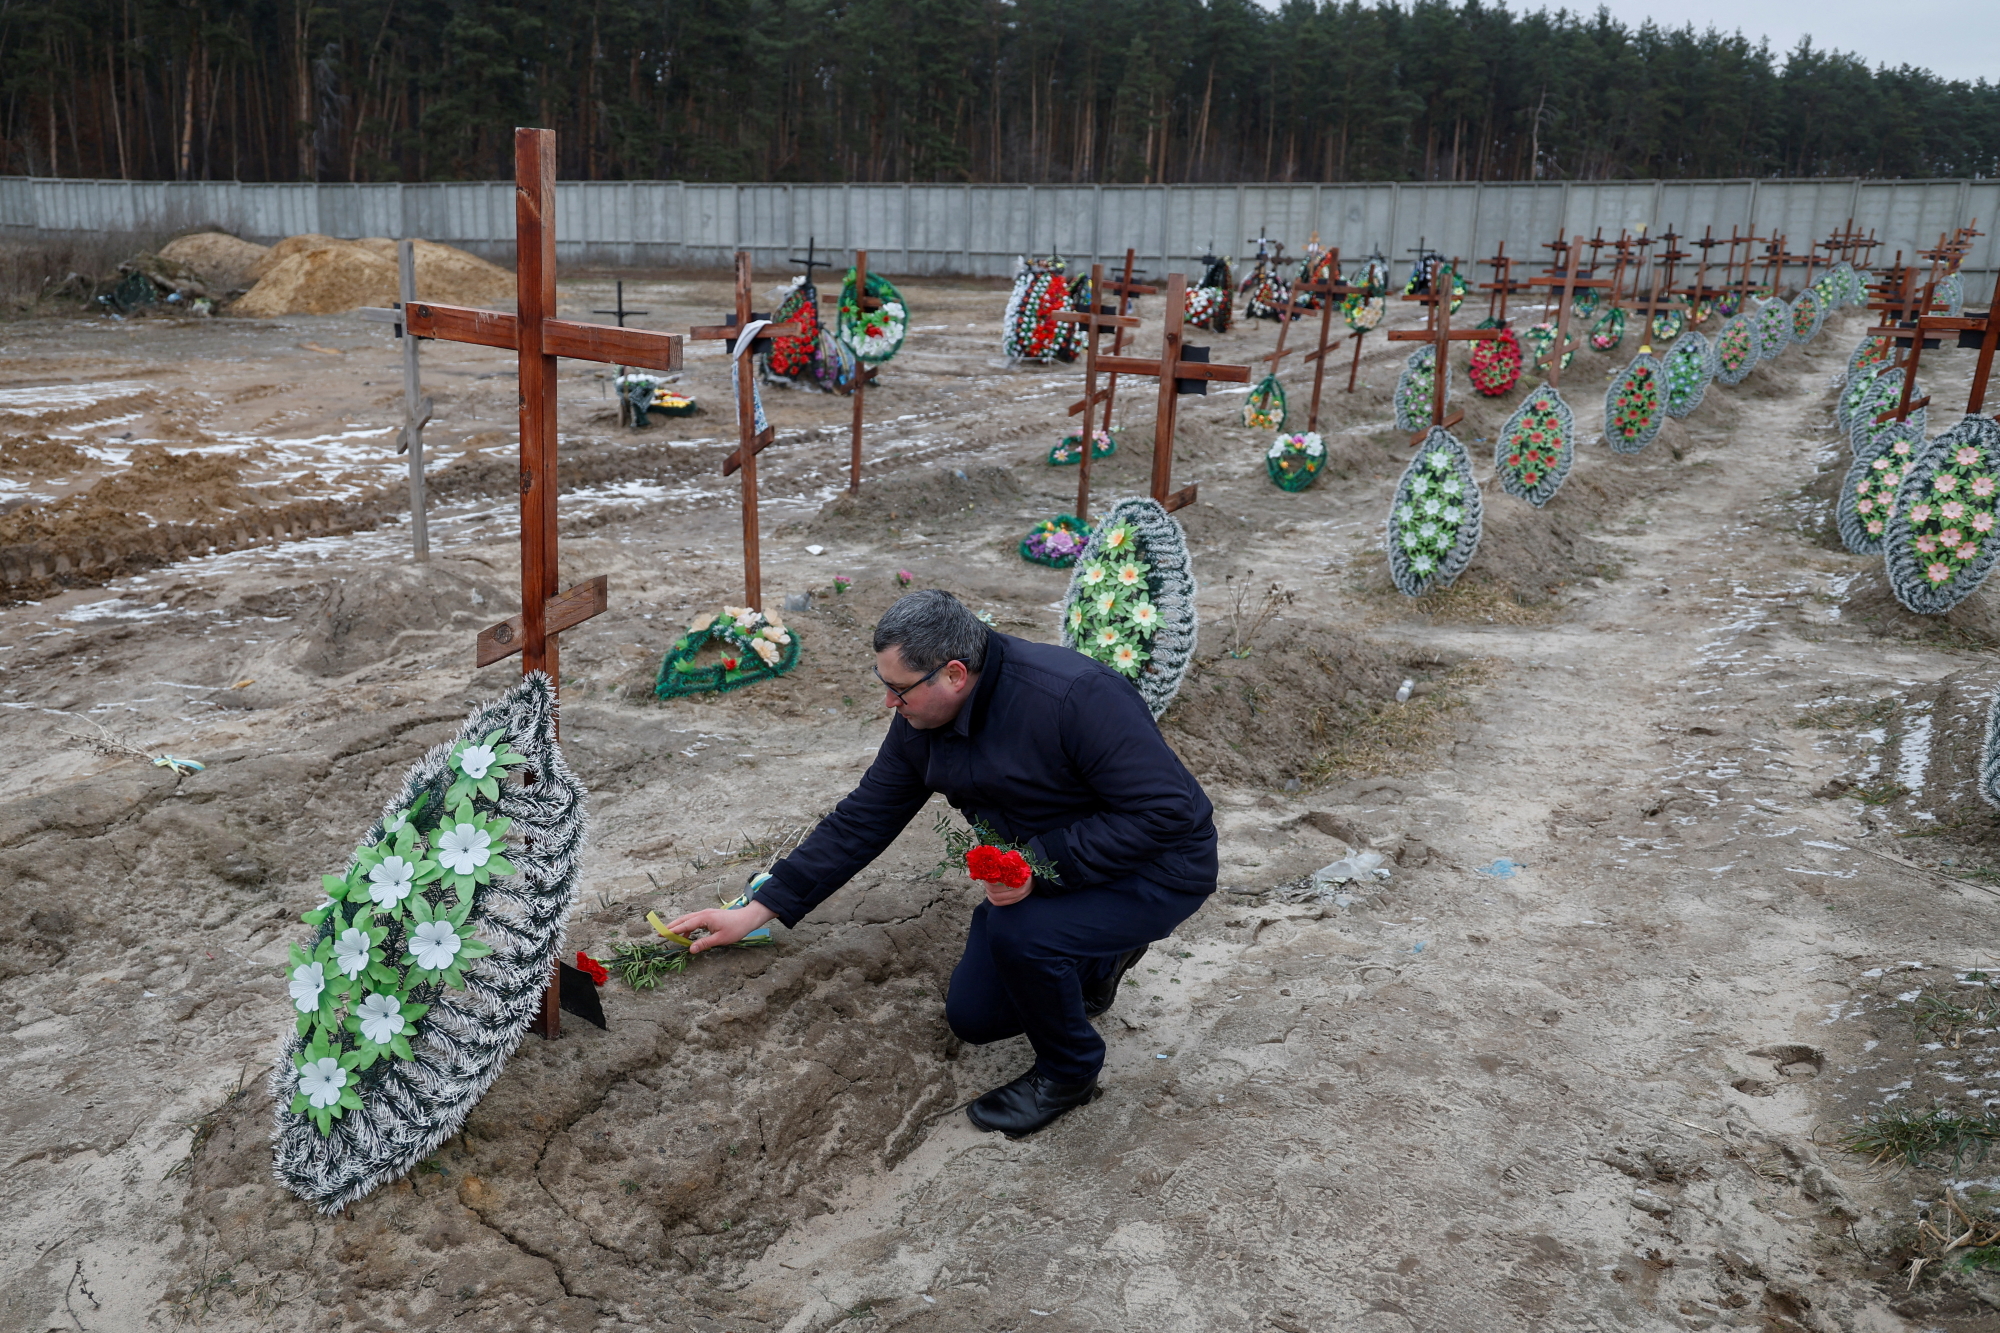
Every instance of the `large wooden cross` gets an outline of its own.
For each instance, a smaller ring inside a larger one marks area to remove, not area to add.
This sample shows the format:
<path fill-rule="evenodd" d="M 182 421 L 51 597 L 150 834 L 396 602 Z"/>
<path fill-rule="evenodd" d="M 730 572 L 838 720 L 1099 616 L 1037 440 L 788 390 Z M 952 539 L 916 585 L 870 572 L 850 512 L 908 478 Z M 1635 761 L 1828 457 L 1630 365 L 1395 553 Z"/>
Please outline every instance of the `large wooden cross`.
<path fill-rule="evenodd" d="M 1111 373 L 1153 376 L 1160 380 L 1155 425 L 1150 495 L 1170 513 L 1192 503 L 1198 497 L 1196 484 L 1171 492 L 1172 448 L 1180 394 L 1206 394 L 1210 381 L 1248 383 L 1250 367 L 1208 363 L 1208 348 L 1184 345 L 1186 278 L 1182 273 L 1170 273 L 1166 289 L 1161 355 L 1154 359 L 1118 355 L 1098 357 L 1097 368 Z"/>
<path fill-rule="evenodd" d="M 1495 281 L 1478 285 L 1489 292 L 1489 318 L 1498 326 L 1505 327 L 1507 320 L 1507 303 L 1510 296 L 1523 290 L 1526 284 L 1511 277 L 1511 268 L 1516 261 L 1505 255 L 1504 241 L 1497 246 L 1494 258 L 1482 262 L 1495 270 Z"/>
<path fill-rule="evenodd" d="M 405 331 L 413 336 L 510 349 L 518 354 L 520 442 L 520 520 L 522 613 L 479 634 L 474 661 L 483 667 L 519 652 L 523 673 L 545 672 L 554 687 L 561 686 L 557 634 L 605 610 L 608 582 L 603 575 L 558 594 L 558 488 L 557 357 L 568 357 L 670 372 L 682 368 L 682 341 L 673 335 L 562 320 L 556 317 L 555 133 L 548 129 L 520 128 L 515 131 L 517 257 L 517 310 L 515 314 L 422 302 L 409 303 L 403 310 Z M 552 972 L 535 1030 L 551 1039 L 560 1033 L 560 970 Z"/>
<path fill-rule="evenodd" d="M 723 324 L 692 327 L 688 336 L 696 340 L 721 340 L 735 365 L 738 430 L 738 447 L 723 461 L 723 476 L 742 471 L 741 509 L 746 606 L 762 611 L 762 600 L 756 469 L 756 456 L 774 440 L 774 427 L 759 432 L 756 426 L 754 356 L 777 337 L 798 337 L 803 330 L 799 324 L 767 325 L 747 345 L 739 346 L 741 334 L 752 324 L 769 317 L 752 310 L 752 266 L 749 251 L 738 251 L 735 256 L 735 311 L 725 315 Z"/>
<path fill-rule="evenodd" d="M 1700 250 L 1700 261 L 1694 281 L 1681 291 L 1689 303 L 1691 325 L 1696 322 L 1696 316 L 1702 313 L 1703 307 L 1713 302 L 1714 298 L 1726 293 L 1726 287 L 1718 288 L 1708 286 L 1708 271 L 1710 264 L 1710 251 L 1716 246 L 1727 243 L 1713 235 L 1713 226 L 1705 226 L 1703 237 L 1690 243 Z"/>
<path fill-rule="evenodd" d="M 1549 354 L 1547 381 L 1552 388 L 1559 388 L 1564 359 L 1578 344 L 1570 340 L 1569 325 L 1575 293 L 1581 289 L 1609 287 L 1611 280 L 1580 277 L 1581 253 L 1585 242 L 1579 233 L 1566 245 L 1559 242 L 1549 248 L 1558 250 L 1560 265 L 1537 278 L 1529 280 L 1529 285 L 1548 287 L 1557 309 L 1555 342 Z"/>
<path fill-rule="evenodd" d="M 1089 307 L 1084 310 L 1063 310 L 1052 316 L 1057 322 L 1081 325 L 1084 336 L 1084 360 L 1085 390 L 1083 398 L 1072 411 L 1081 410 L 1082 419 L 1080 439 L 1079 480 L 1075 517 L 1089 523 L 1090 472 L 1094 450 L 1095 408 L 1101 396 L 1097 387 L 1099 335 L 1107 328 L 1117 330 L 1117 337 L 1122 341 L 1123 331 L 1141 324 L 1139 319 L 1116 312 L 1117 307 L 1102 302 L 1103 270 L 1102 264 L 1092 264 Z M 1104 419 L 1107 432 L 1110 426 L 1108 395 L 1101 395 L 1108 400 Z"/>
<path fill-rule="evenodd" d="M 1648 276 L 1651 280 L 1644 298 L 1639 295 L 1643 280 L 1635 265 L 1632 292 L 1618 307 L 1639 317 L 1642 322 L 1639 332 L 1642 351 L 1649 350 L 1655 321 L 1661 313 L 1687 309 L 1685 303 L 1676 299 L 1672 284 L 1671 261 L 1667 273 L 1662 279 L 1657 264 Z M 1673 248 L 1670 231 L 1667 250 L 1661 259 L 1686 257 Z M 1642 236 L 1640 244 L 1649 244 Z"/>
<path fill-rule="evenodd" d="M 1120 316 L 1132 315 L 1133 304 L 1137 296 L 1157 294 L 1159 287 L 1136 282 L 1134 278 L 1135 249 L 1127 247 L 1122 267 L 1122 277 L 1105 283 L 1105 289 L 1116 294 L 1117 302 L 1115 313 Z M 1118 381 L 1116 373 L 1107 376 L 1103 393 L 1105 429 L 1110 430 Z M 1112 355 L 1123 355 L 1127 329 L 1121 325 L 1114 331 Z M 1075 415 L 1084 409 L 1079 402 L 1070 406 L 1069 415 Z"/>
<path fill-rule="evenodd" d="M 859 495 L 861 482 L 863 421 L 866 387 L 876 379 L 879 368 L 862 362 L 856 348 L 856 371 L 850 387 L 853 404 L 852 408 L 849 494 Z M 857 307 L 864 312 L 879 309 L 884 302 L 868 293 L 868 251 L 858 250 L 855 256 Z M 835 321 L 837 330 L 840 316 L 836 301 Z"/>
<path fill-rule="evenodd" d="M 1314 349 L 1302 357 L 1314 366 L 1313 388 L 1307 426 L 1308 432 L 1316 430 L 1327 358 L 1343 339 L 1332 336 L 1332 318 L 1343 296 L 1362 290 L 1343 283 L 1339 262 L 1339 248 L 1335 246 L 1314 263 L 1314 272 L 1326 272 L 1331 276 L 1303 279 L 1298 286 L 1312 293 L 1318 301 L 1321 315 L 1319 335 Z M 1354 335 L 1356 342 L 1356 363 L 1358 359 L 1360 333 Z"/>
<path fill-rule="evenodd" d="M 1447 384 L 1449 347 L 1451 342 L 1493 340 L 1504 337 L 1504 330 L 1496 328 L 1468 328 L 1455 330 L 1450 327 L 1451 305 L 1456 284 L 1457 262 L 1445 263 L 1440 260 L 1432 269 L 1428 292 L 1415 293 L 1408 298 L 1430 306 L 1429 328 L 1417 330 L 1391 330 L 1387 336 L 1390 341 L 1430 342 L 1434 348 L 1432 427 L 1449 429 L 1463 419 L 1462 410 L 1445 418 L 1444 407 Z M 1428 434 L 1427 430 L 1413 435 L 1410 442 L 1418 443 Z"/>

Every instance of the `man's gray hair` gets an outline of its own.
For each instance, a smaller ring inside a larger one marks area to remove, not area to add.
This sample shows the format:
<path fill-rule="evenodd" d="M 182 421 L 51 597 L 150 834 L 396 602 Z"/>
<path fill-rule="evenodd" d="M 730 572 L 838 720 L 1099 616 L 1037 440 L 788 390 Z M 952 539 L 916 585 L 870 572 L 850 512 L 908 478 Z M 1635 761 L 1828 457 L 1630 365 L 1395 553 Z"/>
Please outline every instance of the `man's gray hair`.
<path fill-rule="evenodd" d="M 975 673 L 983 667 L 988 627 L 953 595 L 942 590 L 928 589 L 909 593 L 898 600 L 878 621 L 873 634 L 873 649 L 879 653 L 892 646 L 898 647 L 905 666 L 919 673 L 928 673 L 955 659 Z"/>

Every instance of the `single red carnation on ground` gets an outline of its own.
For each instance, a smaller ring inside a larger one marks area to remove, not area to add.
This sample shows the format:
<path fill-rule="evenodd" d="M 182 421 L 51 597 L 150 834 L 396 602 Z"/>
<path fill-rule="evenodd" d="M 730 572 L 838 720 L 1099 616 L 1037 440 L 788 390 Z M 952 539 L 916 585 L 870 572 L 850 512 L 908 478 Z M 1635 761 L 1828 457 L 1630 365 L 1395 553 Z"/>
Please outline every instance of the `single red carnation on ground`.
<path fill-rule="evenodd" d="M 577 968 L 590 977 L 594 984 L 602 986 L 608 982 L 609 974 L 607 970 L 601 963 L 584 952 L 578 951 L 576 958 Z"/>
<path fill-rule="evenodd" d="M 1032 878 L 1033 871 L 1019 851 L 1009 850 L 997 858 L 998 880 L 1008 888 L 1019 888 L 1028 884 Z"/>
<path fill-rule="evenodd" d="M 982 844 L 969 849 L 965 855 L 969 875 L 973 880 L 985 882 L 1000 882 L 1003 876 L 1002 854 L 998 848 Z"/>

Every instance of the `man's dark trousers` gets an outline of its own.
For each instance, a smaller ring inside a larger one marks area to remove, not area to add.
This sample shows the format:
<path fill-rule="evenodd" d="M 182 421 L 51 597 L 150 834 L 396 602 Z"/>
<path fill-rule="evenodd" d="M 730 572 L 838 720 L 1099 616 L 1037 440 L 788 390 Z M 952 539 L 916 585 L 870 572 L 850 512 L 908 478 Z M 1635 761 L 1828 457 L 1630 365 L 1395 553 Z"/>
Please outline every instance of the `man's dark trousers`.
<path fill-rule="evenodd" d="M 1034 1050 L 1038 1071 L 1055 1082 L 1071 1084 L 1093 1081 L 1104 1062 L 1105 1045 L 1084 1014 L 1083 984 L 1106 976 L 1120 954 L 1164 938 L 1201 906 L 1207 894 L 1169 889 L 1136 875 L 1058 896 L 1035 893 L 1004 908 L 983 901 L 974 909 L 965 951 L 952 976 L 946 1003 L 947 1022 L 959 1039 L 977 1045 L 1025 1034 Z"/>

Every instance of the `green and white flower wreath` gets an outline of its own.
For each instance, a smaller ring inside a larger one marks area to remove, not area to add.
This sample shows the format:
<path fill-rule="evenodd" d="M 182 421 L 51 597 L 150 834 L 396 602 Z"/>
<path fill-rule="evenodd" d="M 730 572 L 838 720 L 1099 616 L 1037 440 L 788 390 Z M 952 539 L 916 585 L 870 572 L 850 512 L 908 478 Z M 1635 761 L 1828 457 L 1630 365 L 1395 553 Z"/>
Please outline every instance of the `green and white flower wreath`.
<path fill-rule="evenodd" d="M 1849 375 L 1836 403 L 1835 414 L 1837 423 L 1844 434 L 1851 435 L 1858 416 L 1873 394 L 1875 380 L 1891 368 L 1887 359 L 1883 358 L 1857 363 L 1863 350 L 1857 347 L 1855 357 L 1851 358 Z"/>
<path fill-rule="evenodd" d="M 1103 662 L 1132 681 L 1156 718 L 1171 704 L 1194 657 L 1198 632 L 1192 562 L 1183 530 L 1166 510 L 1148 497 L 1120 500 L 1102 517 L 1076 564 L 1063 602 L 1061 644 Z"/>
<path fill-rule="evenodd" d="M 1666 394 L 1665 410 L 1668 416 L 1679 419 L 1689 416 L 1703 401 L 1706 389 L 1715 374 L 1713 349 L 1707 337 L 1697 330 L 1690 329 L 1674 342 L 1663 359 Z"/>
<path fill-rule="evenodd" d="M 1963 315 L 1964 305 L 1964 279 L 1962 273 L 1954 271 L 1939 282 L 1933 292 L 1933 302 L 1944 306 L 1948 315 L 1955 318 Z"/>
<path fill-rule="evenodd" d="M 1726 386 L 1738 385 L 1759 362 L 1759 340 L 1750 315 L 1739 314 L 1728 317 L 1718 330 L 1715 341 L 1715 379 Z"/>
<path fill-rule="evenodd" d="M 1388 558 L 1394 585 L 1406 596 L 1419 597 L 1435 588 L 1449 587 L 1470 563 L 1476 553 L 1482 530 L 1482 502 L 1470 459 L 1461 443 L 1442 427 L 1431 428 L 1399 481 L 1386 532 Z"/>
<path fill-rule="evenodd" d="M 1768 300 L 1750 317 L 1760 363 L 1772 360 L 1793 343 L 1791 305 L 1775 295 Z"/>
<path fill-rule="evenodd" d="M 1885 563 L 1890 587 L 1905 608 L 1922 615 L 1944 614 L 1979 589 L 2000 555 L 2000 424 L 1985 415 L 1969 415 L 1923 448 L 1904 476 L 1884 538 Z"/>
<path fill-rule="evenodd" d="M 1905 423 L 1892 423 L 1892 428 L 1876 436 L 1875 452 L 1855 456 L 1846 474 L 1836 510 L 1836 525 L 1846 549 L 1860 555 L 1880 555 L 1898 490 L 1915 455 L 1924 445 L 1922 433 Z"/>
<path fill-rule="evenodd" d="M 455 739 L 419 759 L 341 874 L 325 876 L 326 901 L 303 917 L 314 933 L 292 949 L 288 989 L 296 1016 L 269 1083 L 277 1109 L 273 1170 L 282 1185 L 329 1214 L 405 1174 L 454 1134 L 499 1074 L 538 1011 L 576 898 L 585 837 L 584 792 L 555 743 L 556 699 L 548 678 L 537 672 L 469 716 Z"/>
<path fill-rule="evenodd" d="M 1399 377 L 1394 394 L 1395 423 L 1398 429 L 1409 431 L 1423 430 L 1432 423 L 1433 398 L 1435 393 L 1434 346 L 1426 343 L 1411 353 Z M 1447 375 L 1446 384 L 1446 404 L 1451 401 L 1451 385 Z"/>

